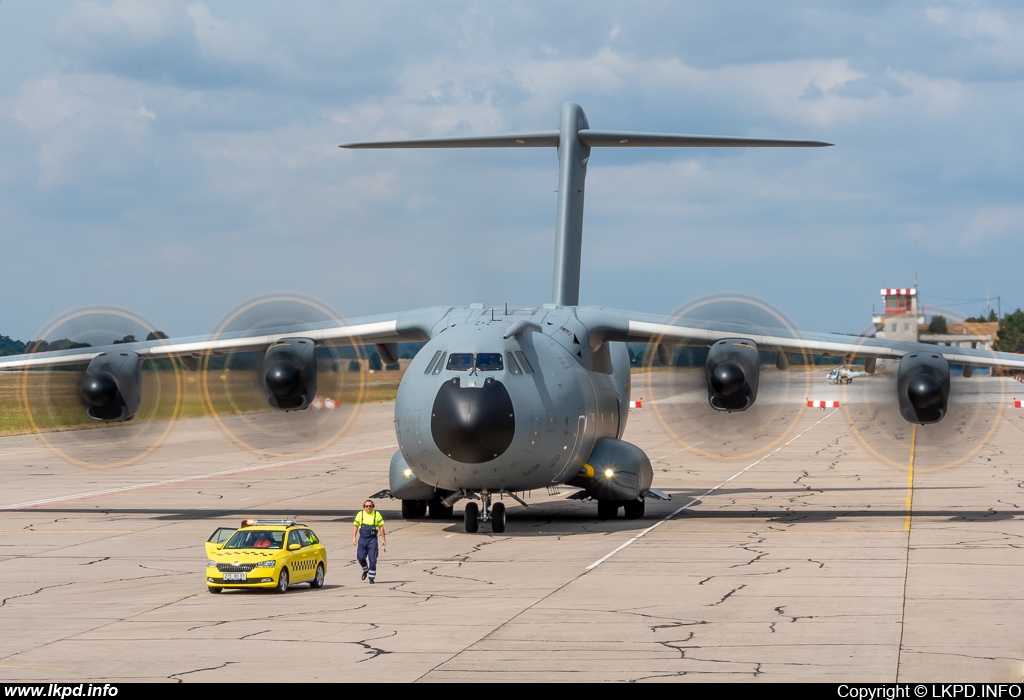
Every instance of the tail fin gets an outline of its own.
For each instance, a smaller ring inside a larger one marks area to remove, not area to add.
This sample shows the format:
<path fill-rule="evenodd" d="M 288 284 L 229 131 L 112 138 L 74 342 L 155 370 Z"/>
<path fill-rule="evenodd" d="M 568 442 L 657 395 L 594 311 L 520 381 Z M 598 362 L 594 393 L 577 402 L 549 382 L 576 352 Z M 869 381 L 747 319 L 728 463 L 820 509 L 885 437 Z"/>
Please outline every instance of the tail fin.
<path fill-rule="evenodd" d="M 592 147 L 824 147 L 832 144 L 817 141 L 766 139 L 591 130 L 582 108 L 576 103 L 565 103 L 561 108 L 557 131 L 547 131 L 430 139 L 351 143 L 340 146 L 348 149 L 402 148 L 557 147 L 559 163 L 558 193 L 555 230 L 556 238 L 553 284 L 553 303 L 563 306 L 577 306 L 579 301 L 579 290 L 586 167 Z"/>

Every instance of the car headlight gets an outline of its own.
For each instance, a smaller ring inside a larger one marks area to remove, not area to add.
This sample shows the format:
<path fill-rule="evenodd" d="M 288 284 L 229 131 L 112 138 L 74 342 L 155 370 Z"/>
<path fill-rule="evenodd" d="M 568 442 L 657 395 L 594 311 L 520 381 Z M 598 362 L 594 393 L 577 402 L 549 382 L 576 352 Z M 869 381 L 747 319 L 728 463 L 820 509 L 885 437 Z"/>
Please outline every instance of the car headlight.
<path fill-rule="evenodd" d="M 208 560 L 207 566 L 208 568 L 213 567 L 215 568 L 217 566 L 217 562 L 216 562 L 212 560 Z"/>
<path fill-rule="evenodd" d="M 276 561 L 272 560 L 268 560 L 257 563 L 257 568 L 274 568 L 276 565 Z"/>

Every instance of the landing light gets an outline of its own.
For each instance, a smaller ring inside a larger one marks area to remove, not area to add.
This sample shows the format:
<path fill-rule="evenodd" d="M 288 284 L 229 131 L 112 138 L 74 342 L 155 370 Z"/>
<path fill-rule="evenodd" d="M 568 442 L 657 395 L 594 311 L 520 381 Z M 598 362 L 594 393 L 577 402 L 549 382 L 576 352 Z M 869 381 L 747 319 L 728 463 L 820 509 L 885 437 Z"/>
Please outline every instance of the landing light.
<path fill-rule="evenodd" d="M 412 476 L 412 472 L 410 468 L 406 468 L 403 472 L 403 473 L 406 478 L 410 478 Z"/>
<path fill-rule="evenodd" d="M 614 470 L 610 468 L 609 468 L 604 471 L 604 473 L 605 477 L 611 479 L 614 475 Z"/>

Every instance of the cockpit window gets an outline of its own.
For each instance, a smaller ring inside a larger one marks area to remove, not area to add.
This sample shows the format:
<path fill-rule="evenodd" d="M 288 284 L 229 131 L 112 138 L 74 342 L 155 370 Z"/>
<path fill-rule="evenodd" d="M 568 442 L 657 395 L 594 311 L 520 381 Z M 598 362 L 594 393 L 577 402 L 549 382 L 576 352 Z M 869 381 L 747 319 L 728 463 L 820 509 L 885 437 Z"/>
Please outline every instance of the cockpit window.
<path fill-rule="evenodd" d="M 443 351 L 436 351 L 434 355 L 424 373 L 427 374 L 431 374 L 439 363 L 443 354 Z"/>
<path fill-rule="evenodd" d="M 442 352 L 440 358 L 433 365 L 431 373 L 433 375 L 439 375 L 445 366 L 445 354 L 446 353 Z"/>
<path fill-rule="evenodd" d="M 446 369 L 450 371 L 469 371 L 475 369 L 479 371 L 499 371 L 504 369 L 503 355 L 499 352 L 479 353 L 475 355 L 471 353 L 451 353 L 448 357 Z M 438 374 L 442 365 L 442 361 L 438 361 L 436 365 L 432 364 L 434 374 Z M 514 373 L 518 373 L 519 368 L 515 367 Z"/>
<path fill-rule="evenodd" d="M 474 357 L 472 353 L 451 353 L 448 358 L 447 369 L 454 371 L 467 371 L 473 368 Z"/>
<path fill-rule="evenodd" d="M 497 371 L 504 369 L 502 353 L 478 353 L 476 357 L 476 368 L 481 371 Z"/>

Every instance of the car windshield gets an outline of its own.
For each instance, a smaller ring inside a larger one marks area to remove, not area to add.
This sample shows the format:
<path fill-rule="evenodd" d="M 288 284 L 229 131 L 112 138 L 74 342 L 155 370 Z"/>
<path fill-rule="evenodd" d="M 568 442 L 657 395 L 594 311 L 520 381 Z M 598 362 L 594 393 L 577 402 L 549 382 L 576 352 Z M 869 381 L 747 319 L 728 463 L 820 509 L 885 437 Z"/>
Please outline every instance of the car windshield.
<path fill-rule="evenodd" d="M 284 531 L 255 530 L 238 530 L 225 545 L 225 549 L 281 549 L 284 541 Z"/>

